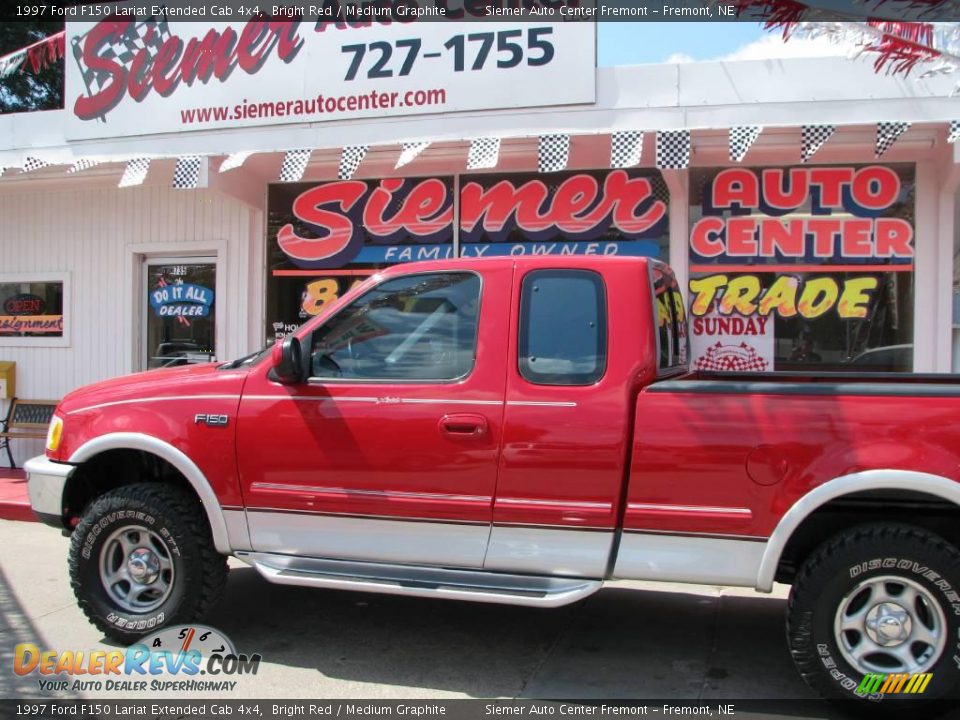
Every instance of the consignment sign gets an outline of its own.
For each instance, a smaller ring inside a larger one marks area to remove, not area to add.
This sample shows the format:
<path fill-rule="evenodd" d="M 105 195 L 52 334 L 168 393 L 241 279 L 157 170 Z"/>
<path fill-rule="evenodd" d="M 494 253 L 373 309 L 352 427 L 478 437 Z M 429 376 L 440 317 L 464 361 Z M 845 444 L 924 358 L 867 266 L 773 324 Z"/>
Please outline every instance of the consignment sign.
<path fill-rule="evenodd" d="M 69 140 L 251 126 L 586 103 L 595 102 L 595 24 L 521 21 L 480 23 L 343 21 L 335 17 L 308 21 L 278 20 L 261 16 L 242 21 L 180 21 L 159 17 L 147 19 L 124 16 L 93 22 L 67 22 L 66 96 Z"/>

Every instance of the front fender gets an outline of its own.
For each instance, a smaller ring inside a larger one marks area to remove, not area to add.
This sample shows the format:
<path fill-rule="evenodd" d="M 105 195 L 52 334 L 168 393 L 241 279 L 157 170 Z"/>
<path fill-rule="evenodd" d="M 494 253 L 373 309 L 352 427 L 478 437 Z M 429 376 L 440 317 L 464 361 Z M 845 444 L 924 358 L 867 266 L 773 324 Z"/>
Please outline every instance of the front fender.
<path fill-rule="evenodd" d="M 80 464 L 108 450 L 130 449 L 143 451 L 157 456 L 167 461 L 185 477 L 200 499 L 209 522 L 215 547 L 221 554 L 230 554 L 232 549 L 222 508 L 208 480 L 194 462 L 184 453 L 170 444 L 159 439 L 145 434 L 120 432 L 103 435 L 87 441 L 77 448 L 69 458 L 69 462 L 74 465 Z"/>

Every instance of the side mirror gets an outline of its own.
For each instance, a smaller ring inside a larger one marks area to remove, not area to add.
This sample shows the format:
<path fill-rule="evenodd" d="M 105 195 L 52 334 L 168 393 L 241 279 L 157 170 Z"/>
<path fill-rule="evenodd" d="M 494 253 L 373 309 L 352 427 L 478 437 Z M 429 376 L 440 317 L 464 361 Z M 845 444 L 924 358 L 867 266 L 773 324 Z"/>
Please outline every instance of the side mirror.
<path fill-rule="evenodd" d="M 293 335 L 288 335 L 280 342 L 274 345 L 272 358 L 273 362 L 272 373 L 274 379 L 283 384 L 293 384 L 303 380 L 305 373 L 302 344 L 298 338 Z"/>

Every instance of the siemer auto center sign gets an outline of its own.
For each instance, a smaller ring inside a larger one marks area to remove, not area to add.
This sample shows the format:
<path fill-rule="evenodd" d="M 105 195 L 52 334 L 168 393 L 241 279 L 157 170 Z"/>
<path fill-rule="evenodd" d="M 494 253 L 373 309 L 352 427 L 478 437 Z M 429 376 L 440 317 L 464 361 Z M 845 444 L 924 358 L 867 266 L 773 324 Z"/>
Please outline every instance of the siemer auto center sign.
<path fill-rule="evenodd" d="M 103 20 L 67 22 L 66 97 L 69 139 L 98 138 L 235 127 L 585 103 L 595 102 L 595 25 L 591 23 L 523 20 L 467 23 L 326 18 L 303 21 L 256 16 L 242 21 L 179 21 L 171 17 L 113 16 Z"/>

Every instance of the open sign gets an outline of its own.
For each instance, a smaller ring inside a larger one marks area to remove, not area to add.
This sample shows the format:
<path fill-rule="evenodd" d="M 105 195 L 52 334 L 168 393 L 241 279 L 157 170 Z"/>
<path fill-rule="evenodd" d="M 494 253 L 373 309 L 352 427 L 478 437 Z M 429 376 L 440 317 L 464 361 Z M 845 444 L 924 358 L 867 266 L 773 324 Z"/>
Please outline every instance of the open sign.
<path fill-rule="evenodd" d="M 46 303 L 44 299 L 36 295 L 25 293 L 21 293 L 7 298 L 3 304 L 4 314 L 13 316 L 32 315 L 42 315 L 45 313 Z"/>

